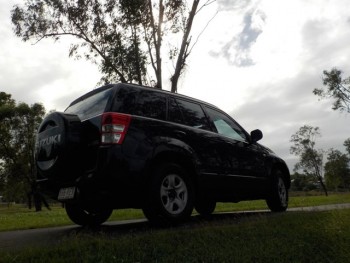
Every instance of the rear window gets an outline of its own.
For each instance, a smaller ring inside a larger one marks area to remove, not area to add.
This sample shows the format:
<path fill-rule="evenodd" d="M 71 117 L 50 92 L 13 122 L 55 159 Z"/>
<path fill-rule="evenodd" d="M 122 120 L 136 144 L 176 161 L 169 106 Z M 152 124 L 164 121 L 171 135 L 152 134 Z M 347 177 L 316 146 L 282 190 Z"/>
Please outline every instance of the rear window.
<path fill-rule="evenodd" d="M 112 91 L 111 89 L 107 89 L 107 90 L 102 91 L 86 98 L 72 105 L 65 110 L 66 113 L 69 113 L 78 115 L 81 120 L 89 119 L 90 118 L 99 115 L 103 113 L 106 107 L 107 103 Z"/>

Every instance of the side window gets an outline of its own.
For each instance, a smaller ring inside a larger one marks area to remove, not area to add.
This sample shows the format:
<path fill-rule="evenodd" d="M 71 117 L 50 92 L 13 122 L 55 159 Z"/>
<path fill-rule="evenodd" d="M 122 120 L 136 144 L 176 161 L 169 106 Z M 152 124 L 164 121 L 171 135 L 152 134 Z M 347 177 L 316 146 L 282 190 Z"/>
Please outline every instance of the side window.
<path fill-rule="evenodd" d="M 132 87 L 122 87 L 118 92 L 113 109 L 117 112 L 135 115 L 152 118 L 163 120 L 167 119 L 166 118 L 166 103 L 167 97 L 165 94 L 157 93 L 152 91 L 142 90 L 136 89 Z"/>
<path fill-rule="evenodd" d="M 247 141 L 247 138 L 245 133 L 242 128 L 241 128 L 233 121 L 227 117 L 227 116 L 220 112 L 206 107 L 206 111 L 213 123 L 218 133 L 224 136 L 231 138 L 235 140 L 243 141 Z"/>
<path fill-rule="evenodd" d="M 183 124 L 193 127 L 208 130 L 210 130 L 207 119 L 200 105 L 198 104 L 187 101 L 186 100 L 176 99 L 177 104 L 182 114 L 183 118 Z"/>
<path fill-rule="evenodd" d="M 182 113 L 175 99 L 174 98 L 170 98 L 169 102 L 168 119 L 169 121 L 182 124 L 184 123 Z"/>
<path fill-rule="evenodd" d="M 113 111 L 128 114 L 134 114 L 134 111 L 138 96 L 139 92 L 140 91 L 136 89 L 131 87 L 121 87 L 118 91 L 116 97 L 115 101 L 114 99 Z"/>
<path fill-rule="evenodd" d="M 163 120 L 166 120 L 166 107 L 167 95 L 160 93 L 149 91 L 140 91 L 139 95 L 136 109 L 134 114 L 137 115 L 152 118 Z"/>

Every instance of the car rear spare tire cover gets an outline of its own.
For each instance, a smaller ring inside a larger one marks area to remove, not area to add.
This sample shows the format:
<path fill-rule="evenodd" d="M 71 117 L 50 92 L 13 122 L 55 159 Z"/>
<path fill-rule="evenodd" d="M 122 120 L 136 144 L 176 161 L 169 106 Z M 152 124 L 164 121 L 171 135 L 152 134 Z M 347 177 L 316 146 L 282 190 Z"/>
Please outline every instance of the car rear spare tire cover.
<path fill-rule="evenodd" d="M 36 163 L 39 177 L 43 178 L 62 179 L 69 177 L 74 173 L 76 173 L 79 166 L 79 156 L 78 152 L 81 144 L 80 133 L 80 120 L 77 115 L 66 114 L 58 112 L 53 112 L 44 119 L 38 130 L 35 153 Z"/>

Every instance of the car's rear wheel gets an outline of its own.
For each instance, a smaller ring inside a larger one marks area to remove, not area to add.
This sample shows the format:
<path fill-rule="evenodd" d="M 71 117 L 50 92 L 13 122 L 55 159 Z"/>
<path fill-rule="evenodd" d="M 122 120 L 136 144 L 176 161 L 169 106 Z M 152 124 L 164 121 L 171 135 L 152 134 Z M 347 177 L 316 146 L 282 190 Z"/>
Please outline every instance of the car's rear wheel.
<path fill-rule="evenodd" d="M 266 200 L 267 204 L 271 211 L 276 212 L 281 212 L 286 211 L 286 210 L 288 206 L 288 191 L 283 174 L 280 170 L 275 170 L 273 174 L 271 185 L 271 192 L 270 192 L 268 197 Z"/>
<path fill-rule="evenodd" d="M 210 216 L 215 210 L 216 206 L 216 202 L 212 200 L 209 200 L 205 198 L 200 198 L 196 201 L 195 208 L 195 209 L 200 215 L 205 216 Z"/>
<path fill-rule="evenodd" d="M 147 200 L 143 210 L 146 217 L 150 222 L 155 224 L 174 223 L 178 223 L 189 218 L 193 210 L 194 202 L 194 198 L 193 185 L 185 170 L 180 165 L 173 163 L 164 163 L 157 168 L 154 172 L 148 194 Z"/>
<path fill-rule="evenodd" d="M 103 208 L 93 209 L 91 208 L 87 209 L 75 204 L 71 204 L 67 203 L 65 206 L 68 217 L 76 224 L 83 226 L 96 226 L 100 225 L 106 221 L 110 216 L 112 212 L 112 209 L 108 208 Z"/>

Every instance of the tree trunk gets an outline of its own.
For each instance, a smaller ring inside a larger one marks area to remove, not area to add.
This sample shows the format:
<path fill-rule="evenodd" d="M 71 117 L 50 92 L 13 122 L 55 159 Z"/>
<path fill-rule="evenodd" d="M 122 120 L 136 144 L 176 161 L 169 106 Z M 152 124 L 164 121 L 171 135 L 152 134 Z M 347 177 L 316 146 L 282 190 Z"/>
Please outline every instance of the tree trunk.
<path fill-rule="evenodd" d="M 135 49 L 136 62 L 135 60 L 136 66 L 137 76 L 138 84 L 140 85 L 144 84 L 142 82 L 142 71 L 140 63 L 139 52 L 139 45 L 137 37 L 137 30 L 135 25 L 134 25 L 132 26 L 131 27 L 132 32 L 133 36 L 133 40 Z"/>
<path fill-rule="evenodd" d="M 156 73 L 157 83 L 155 87 L 161 89 L 162 89 L 162 60 L 161 55 L 162 35 L 162 28 L 164 16 L 164 5 L 162 0 L 159 3 L 159 12 L 157 36 L 157 41 L 155 45 L 156 51 L 156 57 L 157 71 Z"/>
<path fill-rule="evenodd" d="M 156 58 L 154 62 L 152 59 L 152 66 L 155 72 L 156 77 L 157 81 L 155 88 L 163 89 L 162 88 L 162 60 L 161 56 L 162 34 L 162 27 L 164 16 L 164 5 L 162 0 L 159 1 L 159 2 L 158 25 L 156 26 L 153 15 L 153 11 L 152 2 L 151 0 L 148 1 L 148 6 L 150 13 L 150 21 L 152 30 L 152 34 L 153 42 L 155 50 Z M 150 43 L 149 45 L 149 51 L 150 49 Z M 150 54 L 152 58 L 151 51 L 150 53 Z"/>
<path fill-rule="evenodd" d="M 328 195 L 328 193 L 325 185 L 322 179 L 322 177 L 318 177 L 318 179 L 324 192 L 327 197 Z"/>
<path fill-rule="evenodd" d="M 188 40 L 194 18 L 195 17 L 197 8 L 200 0 L 194 0 L 193 3 L 191 11 L 190 11 L 185 30 L 181 45 L 181 46 L 177 61 L 175 71 L 171 79 L 172 84 L 171 85 L 171 92 L 175 93 L 177 90 L 178 81 L 181 74 L 181 72 L 185 64 L 187 56 L 190 55 L 187 53 L 188 43 L 189 45 Z"/>
<path fill-rule="evenodd" d="M 41 197 L 39 193 L 35 192 L 34 191 L 33 196 L 34 204 L 36 212 L 38 212 L 42 210 L 42 206 Z"/>

